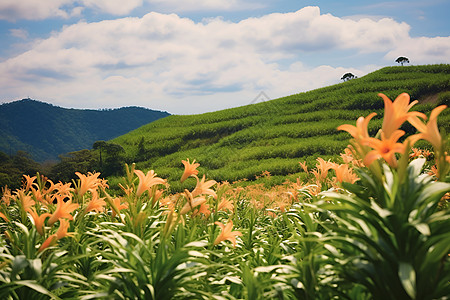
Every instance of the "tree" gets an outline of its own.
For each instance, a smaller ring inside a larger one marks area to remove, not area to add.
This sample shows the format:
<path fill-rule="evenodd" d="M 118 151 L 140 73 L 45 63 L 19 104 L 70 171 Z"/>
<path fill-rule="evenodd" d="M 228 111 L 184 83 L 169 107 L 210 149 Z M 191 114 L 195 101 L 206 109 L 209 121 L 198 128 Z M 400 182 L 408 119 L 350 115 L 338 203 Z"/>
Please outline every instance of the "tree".
<path fill-rule="evenodd" d="M 99 156 L 100 170 L 102 173 L 103 169 L 102 152 L 102 150 L 106 148 L 107 146 L 107 142 L 103 141 L 95 141 L 93 145 L 93 149 L 98 150 L 99 150 Z"/>
<path fill-rule="evenodd" d="M 49 176 L 51 179 L 60 181 L 65 182 L 71 182 L 72 179 L 76 179 L 78 178 L 75 174 L 75 172 L 79 172 L 83 174 L 96 171 L 97 157 L 94 151 L 84 149 L 78 151 L 70 152 L 66 154 L 59 156 L 61 161 L 52 167 Z"/>
<path fill-rule="evenodd" d="M 136 161 L 143 161 L 148 159 L 147 151 L 145 147 L 145 138 L 143 137 L 141 137 L 137 148 Z"/>
<path fill-rule="evenodd" d="M 410 63 L 409 59 L 406 57 L 399 57 L 394 61 L 398 63 L 399 63 L 403 66 L 404 63 Z"/>
<path fill-rule="evenodd" d="M 346 81 L 347 81 L 358 77 L 356 76 L 349 72 L 350 73 L 345 73 L 341 78 L 341 80 Z"/>
<path fill-rule="evenodd" d="M 104 160 L 103 172 L 104 176 L 118 175 L 122 175 L 123 171 L 123 167 L 125 163 L 125 156 L 124 158 L 125 150 L 121 145 L 112 143 L 106 143 L 104 150 L 106 158 Z"/>
<path fill-rule="evenodd" d="M 121 175 L 123 171 L 123 166 L 125 163 L 125 156 L 124 158 L 125 151 L 122 146 L 110 142 L 102 141 L 96 141 L 93 145 L 93 150 L 98 150 L 99 156 L 100 169 L 99 169 L 103 176 L 107 177 L 113 175 Z"/>
<path fill-rule="evenodd" d="M 21 187 L 22 178 L 24 174 L 32 176 L 36 174 L 36 172 L 41 172 L 41 166 L 36 162 L 32 160 L 30 155 L 26 152 L 22 151 L 18 151 L 14 156 L 10 156 L 0 151 L 0 187 L 8 186 L 9 188 L 16 189 Z"/>

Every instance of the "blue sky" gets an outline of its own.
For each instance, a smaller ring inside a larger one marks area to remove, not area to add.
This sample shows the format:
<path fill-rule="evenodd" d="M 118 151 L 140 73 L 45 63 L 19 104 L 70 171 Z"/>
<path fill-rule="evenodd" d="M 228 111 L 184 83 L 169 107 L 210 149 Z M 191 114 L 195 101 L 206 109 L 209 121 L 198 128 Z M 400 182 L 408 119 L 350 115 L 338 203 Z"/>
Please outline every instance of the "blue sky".
<path fill-rule="evenodd" d="M 450 2 L 442 0 L 416 1 L 304 1 L 184 0 L 60 0 L 46 1 L 24 0 L 1 0 L 0 6 L 0 103 L 8 102 L 28 97 L 64 107 L 83 108 L 111 108 L 125 106 L 141 106 L 177 114 L 194 114 L 250 104 L 262 91 L 272 99 L 338 83 L 344 73 L 351 72 L 359 77 L 382 67 L 396 65 L 395 60 L 398 56 L 407 56 L 413 64 L 450 63 Z"/>

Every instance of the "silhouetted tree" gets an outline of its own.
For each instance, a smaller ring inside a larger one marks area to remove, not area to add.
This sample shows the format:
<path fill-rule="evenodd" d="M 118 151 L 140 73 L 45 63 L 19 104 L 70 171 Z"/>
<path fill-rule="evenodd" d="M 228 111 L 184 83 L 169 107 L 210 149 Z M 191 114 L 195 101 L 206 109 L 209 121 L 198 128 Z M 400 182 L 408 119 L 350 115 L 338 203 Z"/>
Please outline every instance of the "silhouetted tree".
<path fill-rule="evenodd" d="M 356 76 L 349 72 L 350 73 L 345 73 L 341 78 L 341 80 L 346 81 L 347 81 L 358 77 Z"/>
<path fill-rule="evenodd" d="M 103 175 L 105 176 L 118 175 L 122 175 L 125 162 L 125 156 L 124 158 L 125 151 L 123 147 L 117 144 L 111 143 L 106 143 L 104 150 L 105 150 L 106 157 L 104 160 L 104 164 Z"/>
<path fill-rule="evenodd" d="M 142 161 L 146 160 L 148 155 L 147 156 L 147 151 L 145 148 L 145 138 L 143 137 L 142 136 L 137 147 L 136 161 Z"/>
<path fill-rule="evenodd" d="M 404 63 L 410 63 L 409 59 L 406 57 L 399 57 L 394 61 L 398 63 L 399 63 L 403 66 Z"/>
<path fill-rule="evenodd" d="M 96 171 L 97 159 L 95 152 L 90 150 L 85 149 L 79 151 L 71 152 L 64 155 L 59 155 L 61 162 L 53 166 L 49 175 L 49 177 L 53 180 L 65 182 L 71 182 L 72 179 L 76 179 L 78 178 L 75 174 L 75 172 L 79 172 L 83 174 Z"/>
<path fill-rule="evenodd" d="M 103 141 L 95 141 L 93 145 L 93 149 L 98 150 L 99 150 L 99 158 L 100 170 L 102 173 L 103 169 L 103 163 L 102 156 L 103 148 L 104 150 L 107 146 L 107 142 Z"/>

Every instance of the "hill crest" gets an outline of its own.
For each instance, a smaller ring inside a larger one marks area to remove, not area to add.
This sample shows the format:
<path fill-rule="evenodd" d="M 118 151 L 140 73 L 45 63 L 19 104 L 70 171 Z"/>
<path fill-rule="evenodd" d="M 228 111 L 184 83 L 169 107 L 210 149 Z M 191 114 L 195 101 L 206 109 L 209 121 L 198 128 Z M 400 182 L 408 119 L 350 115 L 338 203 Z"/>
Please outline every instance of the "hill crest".
<path fill-rule="evenodd" d="M 124 134 L 132 130 L 156 120 L 171 115 L 168 113 L 135 106 L 99 110 L 85 109 L 64 108 L 40 101 L 27 98 L 20 100 L 0 104 L 0 150 L 8 154 L 12 154 L 19 150 L 25 151 L 31 154 L 32 158 L 38 161 L 53 160 L 57 159 L 59 154 L 85 149 L 90 149 L 96 140 L 109 140 Z"/>
<path fill-rule="evenodd" d="M 181 160 L 188 158 L 194 159 L 201 164 L 200 170 L 212 179 L 233 181 L 246 179 L 252 180 L 265 171 L 272 173 L 272 181 L 278 174 L 281 181 L 285 180 L 287 175 L 302 172 L 297 162 L 306 161 L 312 167 L 315 163 L 315 159 L 320 156 L 326 159 L 336 156 L 348 145 L 349 135 L 336 129 L 341 124 L 355 124 L 356 119 L 361 116 L 366 116 L 371 112 L 377 112 L 377 116 L 373 118 L 369 127 L 375 135 L 381 125 L 384 103 L 377 93 L 383 93 L 393 100 L 404 91 L 420 103 L 412 108 L 428 113 L 437 105 L 450 103 L 450 64 L 437 65 L 386 67 L 358 78 L 330 86 L 281 98 L 229 109 L 195 115 L 174 115 L 139 128 L 113 140 L 126 150 L 127 161 L 136 162 L 139 169 L 153 169 L 161 176 L 175 181 L 181 176 L 182 170 Z M 438 122 L 449 133 L 450 115 L 448 109 L 441 114 Z M 413 128 L 403 128 L 407 133 L 411 133 Z M 173 186 L 171 188 L 183 190 L 182 187 Z"/>

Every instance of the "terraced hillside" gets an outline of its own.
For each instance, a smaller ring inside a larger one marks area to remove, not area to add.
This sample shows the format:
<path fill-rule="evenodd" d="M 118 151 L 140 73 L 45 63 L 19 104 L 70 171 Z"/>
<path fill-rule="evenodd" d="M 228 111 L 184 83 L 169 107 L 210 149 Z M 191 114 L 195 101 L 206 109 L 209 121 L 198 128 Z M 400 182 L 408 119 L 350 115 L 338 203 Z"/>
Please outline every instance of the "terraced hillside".
<path fill-rule="evenodd" d="M 219 181 L 224 180 L 233 181 L 243 179 L 252 180 L 264 171 L 268 171 L 281 181 L 288 175 L 300 172 L 299 161 L 307 161 L 311 166 L 318 155 L 324 158 L 338 155 L 348 144 L 349 133 L 336 131 L 336 127 L 345 123 L 354 124 L 358 116 L 365 116 L 374 111 L 379 114 L 369 123 L 374 135 L 381 124 L 383 101 L 377 94 L 381 92 L 393 99 L 402 92 L 407 92 L 420 103 L 413 108 L 429 113 L 431 109 L 440 104 L 448 104 L 450 99 L 450 65 L 425 65 L 427 66 L 387 67 L 362 77 L 338 84 L 265 102 L 205 114 L 184 116 L 174 115 L 143 126 L 112 141 L 125 147 L 129 161 L 135 161 L 140 169 L 154 169 L 161 177 L 176 180 L 182 172 L 181 160 L 188 158 L 197 160 L 209 178 Z M 446 109 L 440 116 L 439 123 L 449 133 L 450 110 Z M 412 128 L 403 128 L 408 132 L 412 132 Z"/>

